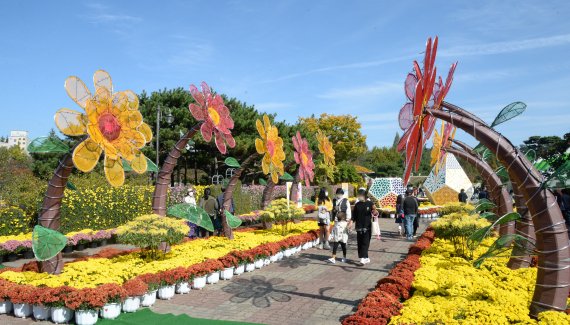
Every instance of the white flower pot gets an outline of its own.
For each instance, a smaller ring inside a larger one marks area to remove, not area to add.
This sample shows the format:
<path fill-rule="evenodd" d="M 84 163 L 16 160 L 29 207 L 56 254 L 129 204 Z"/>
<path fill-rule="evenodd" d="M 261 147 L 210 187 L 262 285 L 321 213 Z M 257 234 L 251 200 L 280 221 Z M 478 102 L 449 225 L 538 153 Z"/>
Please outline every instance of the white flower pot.
<path fill-rule="evenodd" d="M 156 301 L 157 290 L 153 290 L 155 291 L 148 292 L 142 296 L 141 301 L 141 305 L 145 307 L 149 307 L 153 305 Z"/>
<path fill-rule="evenodd" d="M 23 318 L 29 317 L 32 313 L 32 305 L 25 303 L 14 303 L 13 306 L 14 310 L 14 314 L 16 317 Z"/>
<path fill-rule="evenodd" d="M 73 315 L 73 311 L 65 307 L 53 307 L 55 308 L 51 308 L 51 318 L 52 322 L 57 323 L 55 324 L 67 323 L 72 319 Z"/>
<path fill-rule="evenodd" d="M 121 311 L 121 304 L 119 303 L 106 303 L 100 311 L 100 316 L 105 319 L 114 319 L 118 317 L 120 315 Z"/>
<path fill-rule="evenodd" d="M 78 325 L 91 325 L 95 324 L 98 320 L 98 314 L 96 310 L 77 310 L 75 313 L 75 323 Z"/>
<path fill-rule="evenodd" d="M 239 275 L 244 273 L 245 271 L 245 264 L 243 264 L 239 265 L 239 266 L 235 268 L 234 273 L 235 275 Z"/>
<path fill-rule="evenodd" d="M 1 301 L 0 304 L 0 314 L 7 314 L 11 312 L 13 307 L 13 306 L 12 302 L 8 301 Z"/>
<path fill-rule="evenodd" d="M 305 242 L 302 246 L 302 250 L 306 250 L 310 248 L 309 247 L 308 241 L 306 244 Z"/>
<path fill-rule="evenodd" d="M 136 296 L 137 297 L 127 297 L 123 303 L 122 306 L 123 311 L 128 313 L 135 312 L 139 309 L 141 300 L 140 297 Z"/>
<path fill-rule="evenodd" d="M 296 253 L 299 253 L 302 249 L 302 245 L 300 245 L 296 247 Z"/>
<path fill-rule="evenodd" d="M 320 238 L 316 238 L 314 241 L 314 246 L 317 246 L 320 242 Z"/>
<path fill-rule="evenodd" d="M 270 256 L 270 258 L 269 259 L 271 263 L 273 263 L 277 261 L 278 261 L 278 254 L 277 254 Z"/>
<path fill-rule="evenodd" d="M 286 249 L 283 253 L 284 257 L 289 257 L 293 254 L 292 253 L 291 249 Z"/>
<path fill-rule="evenodd" d="M 259 259 L 255 261 L 255 268 L 257 269 L 261 269 L 264 265 L 264 259 Z"/>
<path fill-rule="evenodd" d="M 219 271 L 215 271 L 215 272 L 209 274 L 206 279 L 208 284 L 214 284 L 218 282 L 219 282 L 220 278 L 220 273 Z"/>
<path fill-rule="evenodd" d="M 220 272 L 221 279 L 226 280 L 231 280 L 229 279 L 233 278 L 234 272 L 235 267 L 228 267 L 230 268 L 226 268 Z"/>
<path fill-rule="evenodd" d="M 270 258 L 265 258 L 264 261 L 264 266 L 266 266 L 270 264 L 271 262 Z"/>
<path fill-rule="evenodd" d="M 32 310 L 32 312 L 34 319 L 39 320 L 48 320 L 50 315 L 50 308 L 42 305 L 33 305 Z"/>
<path fill-rule="evenodd" d="M 283 259 L 284 255 L 283 251 L 280 251 L 277 255 L 277 260 L 279 261 Z"/>
<path fill-rule="evenodd" d="M 313 247 L 314 247 L 314 241 L 310 241 L 306 244 L 308 244 L 309 249 Z"/>
<path fill-rule="evenodd" d="M 206 276 L 202 276 L 200 277 L 196 277 L 193 279 L 192 288 L 195 289 L 201 289 L 205 287 L 206 285 Z"/>
<path fill-rule="evenodd" d="M 170 300 L 173 296 L 174 298 L 175 290 L 175 285 L 169 285 L 161 287 L 160 287 L 158 291 L 158 298 L 164 300 Z"/>
<path fill-rule="evenodd" d="M 255 270 L 255 263 L 247 263 L 245 266 L 245 271 L 247 272 L 251 272 Z"/>
<path fill-rule="evenodd" d="M 191 290 L 191 285 L 187 282 L 181 282 L 176 285 L 176 293 L 181 294 L 185 294 L 190 292 Z"/>

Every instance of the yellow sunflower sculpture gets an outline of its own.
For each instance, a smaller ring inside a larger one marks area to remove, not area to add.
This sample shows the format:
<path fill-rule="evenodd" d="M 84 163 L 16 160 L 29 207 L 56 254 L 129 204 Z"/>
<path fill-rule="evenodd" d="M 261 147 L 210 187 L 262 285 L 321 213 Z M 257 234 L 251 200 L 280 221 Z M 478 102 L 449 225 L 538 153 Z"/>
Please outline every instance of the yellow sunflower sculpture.
<path fill-rule="evenodd" d="M 330 166 L 334 166 L 335 164 L 335 152 L 328 138 L 325 134 L 323 134 L 321 130 L 318 130 L 316 135 L 318 142 L 318 147 L 319 151 L 323 154 L 324 160 L 325 165 Z"/>
<path fill-rule="evenodd" d="M 279 138 L 277 126 L 271 125 L 268 115 L 263 115 L 263 124 L 259 119 L 256 121 L 256 125 L 260 138 L 256 138 L 255 144 L 256 150 L 260 155 L 264 155 L 262 161 L 262 169 L 264 174 L 270 175 L 273 182 L 277 184 L 280 176 L 284 175 L 284 166 L 283 162 L 285 159 L 285 154 L 283 148 L 283 141 L 280 136 Z"/>
<path fill-rule="evenodd" d="M 94 73 L 93 80 L 96 92 L 93 96 L 82 80 L 74 76 L 67 78 L 65 82 L 65 88 L 69 97 L 85 110 L 85 114 L 71 109 L 63 108 L 56 112 L 55 117 L 56 125 L 62 133 L 71 136 L 87 136 L 73 151 L 73 161 L 76 168 L 84 172 L 90 172 L 96 165 L 102 153 L 104 153 L 104 172 L 109 183 L 113 186 L 121 186 L 124 182 L 125 177 L 121 158 L 128 162 L 136 173 L 144 173 L 147 168 L 147 161 L 140 149 L 152 139 L 152 132 L 149 126 L 142 121 L 142 116 L 139 110 L 139 103 L 137 95 L 130 90 L 114 93 L 110 75 L 105 71 L 99 70 Z"/>

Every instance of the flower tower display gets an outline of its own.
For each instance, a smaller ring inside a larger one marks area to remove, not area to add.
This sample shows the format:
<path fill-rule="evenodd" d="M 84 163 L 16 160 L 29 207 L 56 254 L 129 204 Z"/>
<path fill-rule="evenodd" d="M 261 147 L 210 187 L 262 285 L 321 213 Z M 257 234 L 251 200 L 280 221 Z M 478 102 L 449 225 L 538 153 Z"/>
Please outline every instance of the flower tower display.
<path fill-rule="evenodd" d="M 147 161 L 140 149 L 152 139 L 152 132 L 149 126 L 143 122 L 139 107 L 138 97 L 130 90 L 118 92 L 114 92 L 111 76 L 105 70 L 97 70 L 92 77 L 96 92 L 92 94 L 85 84 L 80 78 L 73 76 L 66 79 L 64 86 L 71 99 L 85 111 L 82 112 L 64 108 L 55 113 L 55 124 L 61 132 L 69 136 L 81 136 L 83 140 L 73 147 L 70 152 L 61 159 L 53 177 L 49 182 L 38 220 L 41 226 L 51 229 L 58 229 L 60 225 L 60 212 L 62 200 L 69 176 L 74 166 L 84 172 L 92 171 L 102 155 L 106 179 L 113 186 L 121 186 L 125 180 L 123 165 L 123 161 L 127 162 L 136 173 L 144 173 L 147 168 Z M 60 273 L 63 267 L 62 257 L 59 253 L 57 256 L 41 263 L 41 270 L 53 274 Z"/>
<path fill-rule="evenodd" d="M 423 185 L 429 199 L 436 205 L 441 205 L 452 202 L 458 202 L 458 195 L 463 188 L 469 197 L 471 197 L 474 191 L 473 186 L 467 175 L 459 163 L 454 155 L 450 153 L 446 153 L 444 158 L 445 164 L 436 172 L 437 165 L 434 166 Z"/>
<path fill-rule="evenodd" d="M 377 178 L 372 181 L 370 188 L 369 193 L 378 200 L 379 204 L 382 208 L 388 208 L 395 209 L 396 205 L 397 196 L 405 194 L 405 187 L 401 178 Z"/>

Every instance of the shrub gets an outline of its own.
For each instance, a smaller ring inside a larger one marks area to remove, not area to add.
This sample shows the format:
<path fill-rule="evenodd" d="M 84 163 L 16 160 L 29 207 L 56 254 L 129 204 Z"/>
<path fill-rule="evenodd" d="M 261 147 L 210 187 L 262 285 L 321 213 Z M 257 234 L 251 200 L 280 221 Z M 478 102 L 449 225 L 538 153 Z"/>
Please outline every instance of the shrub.
<path fill-rule="evenodd" d="M 287 199 L 278 199 L 271 202 L 270 206 L 262 212 L 262 220 L 272 222 L 282 223 L 286 223 L 294 220 L 299 219 L 304 216 L 305 212 L 304 208 L 298 208 L 296 204 L 290 201 L 289 208 L 287 206 Z"/>
<path fill-rule="evenodd" d="M 27 215 L 25 211 L 19 207 L 11 206 L 0 208 L 0 236 L 16 235 L 21 233 L 25 233 L 29 232 L 31 223 L 32 223 L 33 219 L 32 215 Z"/>
<path fill-rule="evenodd" d="M 158 251 L 159 245 L 163 242 L 173 245 L 181 242 L 189 231 L 189 228 L 183 220 L 165 217 L 154 214 L 140 216 L 134 220 L 118 228 L 116 233 L 118 241 L 121 243 L 134 245 L 144 250 L 143 252 L 150 258 L 155 260 L 158 256 Z"/>
<path fill-rule="evenodd" d="M 468 238 L 476 231 L 491 224 L 485 219 L 481 218 L 477 215 L 472 215 L 456 213 L 452 213 L 444 216 L 431 224 L 431 226 L 435 231 L 436 236 L 439 238 L 450 240 L 454 246 L 456 256 L 471 259 L 473 254 L 472 251 L 474 248 L 468 246 Z"/>
<path fill-rule="evenodd" d="M 465 214 L 469 214 L 475 209 L 472 205 L 460 202 L 453 202 L 451 203 L 447 203 L 442 206 L 439 210 L 440 215 L 442 215 L 442 216 L 454 213 Z"/>

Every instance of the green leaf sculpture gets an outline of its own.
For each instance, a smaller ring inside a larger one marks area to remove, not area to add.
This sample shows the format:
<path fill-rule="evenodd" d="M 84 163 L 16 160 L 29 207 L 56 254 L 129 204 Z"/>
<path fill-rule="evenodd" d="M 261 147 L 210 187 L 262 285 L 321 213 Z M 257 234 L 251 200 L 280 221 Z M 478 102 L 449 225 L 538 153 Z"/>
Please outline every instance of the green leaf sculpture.
<path fill-rule="evenodd" d="M 224 162 L 227 166 L 235 168 L 237 168 L 241 167 L 240 163 L 238 162 L 236 158 L 232 157 L 227 157 Z"/>
<path fill-rule="evenodd" d="M 192 223 L 209 231 L 214 232 L 214 227 L 210 218 L 207 212 L 201 208 L 194 205 L 189 204 L 185 203 L 181 203 L 172 206 L 167 209 L 167 215 L 173 216 L 179 218 L 187 220 Z"/>
<path fill-rule="evenodd" d="M 294 177 L 290 174 L 286 172 L 280 177 L 281 180 L 288 181 L 293 181 L 294 179 Z"/>
<path fill-rule="evenodd" d="M 69 146 L 62 141 L 56 137 L 38 137 L 30 142 L 27 148 L 28 152 L 33 153 L 67 153 L 69 150 Z"/>
<path fill-rule="evenodd" d="M 38 261 L 45 261 L 50 259 L 54 257 L 63 250 L 67 243 L 67 237 L 57 231 L 50 229 L 44 227 L 40 225 L 35 225 L 32 235 L 32 249 L 34 253 L 35 257 Z"/>
<path fill-rule="evenodd" d="M 265 179 L 261 178 L 259 180 L 259 184 L 262 185 L 267 185 L 267 181 Z"/>
<path fill-rule="evenodd" d="M 225 212 L 226 218 L 228 224 L 231 228 L 235 228 L 239 227 L 242 223 L 242 220 L 235 216 L 233 214 L 226 210 Z"/>

